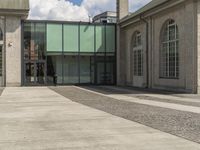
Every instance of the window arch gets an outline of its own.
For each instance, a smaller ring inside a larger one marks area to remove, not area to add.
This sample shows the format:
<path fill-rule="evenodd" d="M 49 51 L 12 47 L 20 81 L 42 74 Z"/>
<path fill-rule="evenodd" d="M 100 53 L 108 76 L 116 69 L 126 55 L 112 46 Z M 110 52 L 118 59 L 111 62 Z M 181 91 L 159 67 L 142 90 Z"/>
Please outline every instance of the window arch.
<path fill-rule="evenodd" d="M 163 26 L 161 33 L 161 41 L 160 60 L 160 77 L 163 78 L 179 78 L 179 36 L 178 27 L 175 21 L 173 20 L 168 20 Z"/>
<path fill-rule="evenodd" d="M 0 27 L 0 41 L 3 41 L 3 33 Z"/>
<path fill-rule="evenodd" d="M 143 56 L 142 43 L 142 39 L 141 32 L 137 31 L 133 34 L 133 58 L 134 72 L 134 76 L 143 76 Z"/>

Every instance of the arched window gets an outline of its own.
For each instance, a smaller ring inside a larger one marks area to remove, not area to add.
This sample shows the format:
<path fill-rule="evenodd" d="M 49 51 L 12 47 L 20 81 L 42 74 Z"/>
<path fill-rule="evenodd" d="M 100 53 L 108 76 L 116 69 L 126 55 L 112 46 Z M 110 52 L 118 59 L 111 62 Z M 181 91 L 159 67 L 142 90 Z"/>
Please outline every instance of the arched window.
<path fill-rule="evenodd" d="M 136 31 L 133 36 L 133 58 L 134 62 L 133 60 L 134 66 L 134 76 L 143 76 L 143 55 L 142 44 L 142 40 L 141 33 L 137 31 Z"/>
<path fill-rule="evenodd" d="M 0 41 L 3 41 L 3 33 L 0 27 Z"/>
<path fill-rule="evenodd" d="M 161 32 L 161 42 L 160 61 L 160 77 L 163 78 L 179 78 L 179 36 L 178 27 L 175 21 L 173 20 L 168 20 L 164 25 Z"/>

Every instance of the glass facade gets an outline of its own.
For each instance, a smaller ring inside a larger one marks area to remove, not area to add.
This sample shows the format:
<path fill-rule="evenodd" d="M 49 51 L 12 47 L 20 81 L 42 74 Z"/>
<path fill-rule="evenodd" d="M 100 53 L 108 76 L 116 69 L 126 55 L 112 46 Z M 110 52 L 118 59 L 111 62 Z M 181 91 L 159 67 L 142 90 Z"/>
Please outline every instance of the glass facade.
<path fill-rule="evenodd" d="M 62 22 L 49 22 L 27 21 L 23 23 L 23 33 L 24 43 L 23 48 L 24 62 L 23 60 L 24 70 L 24 85 L 39 85 L 43 84 L 47 85 L 58 84 L 62 85 L 73 84 L 101 84 L 108 85 L 115 84 L 116 80 L 116 45 L 115 24 L 101 24 Z"/>

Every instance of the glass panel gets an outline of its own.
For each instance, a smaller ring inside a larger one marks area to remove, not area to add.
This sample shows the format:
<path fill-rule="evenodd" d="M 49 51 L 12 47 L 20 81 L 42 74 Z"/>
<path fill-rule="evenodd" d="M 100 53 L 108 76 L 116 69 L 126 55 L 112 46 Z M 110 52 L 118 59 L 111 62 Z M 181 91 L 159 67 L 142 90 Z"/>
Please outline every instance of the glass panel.
<path fill-rule="evenodd" d="M 25 66 L 25 72 L 26 70 L 25 75 L 25 82 L 28 83 L 34 83 L 35 81 L 35 76 L 34 67 L 34 63 L 26 63 Z"/>
<path fill-rule="evenodd" d="M 35 58 L 31 56 L 31 55 L 35 53 L 34 50 L 34 24 L 32 23 L 25 23 L 24 26 L 24 59 L 26 60 L 30 60 Z"/>
<path fill-rule="evenodd" d="M 47 51 L 50 52 L 62 52 L 62 25 L 60 24 L 47 24 Z"/>
<path fill-rule="evenodd" d="M 36 63 L 36 83 L 40 84 L 44 84 L 45 82 L 45 63 Z"/>
<path fill-rule="evenodd" d="M 0 27 L 0 41 L 3 41 L 3 33 Z"/>
<path fill-rule="evenodd" d="M 92 25 L 81 25 L 80 28 L 80 51 L 83 52 L 94 52 L 94 26 Z"/>
<path fill-rule="evenodd" d="M 105 82 L 105 57 L 103 56 L 97 56 L 96 59 L 97 63 L 96 61 L 96 67 L 97 73 L 96 71 L 97 77 L 97 84 L 104 84 Z"/>
<path fill-rule="evenodd" d="M 91 56 L 90 59 L 90 66 L 91 64 L 90 68 L 91 70 L 90 69 L 91 73 L 91 84 L 95 84 L 95 61 L 94 56 Z"/>
<path fill-rule="evenodd" d="M 115 26 L 106 26 L 106 52 L 115 52 Z"/>
<path fill-rule="evenodd" d="M 105 52 L 105 48 L 106 50 L 105 45 L 105 26 L 96 26 L 96 52 Z"/>
<path fill-rule="evenodd" d="M 138 50 L 138 76 L 142 76 L 143 74 L 143 57 L 142 50 Z"/>
<path fill-rule="evenodd" d="M 78 36 L 79 36 L 78 33 L 79 28 L 78 25 L 64 25 L 64 51 L 67 52 L 78 52 L 79 50 L 78 39 L 79 41 Z"/>
<path fill-rule="evenodd" d="M 3 73 L 2 68 L 2 46 L 0 46 L 0 76 L 2 76 L 2 71 Z"/>
<path fill-rule="evenodd" d="M 62 56 L 56 55 L 51 55 L 53 56 L 48 56 L 47 59 L 47 83 L 52 84 L 56 83 L 61 84 L 62 82 Z"/>
<path fill-rule="evenodd" d="M 136 49 L 134 52 L 134 75 L 137 76 L 138 74 L 137 70 L 138 72 L 138 64 L 137 66 L 138 62 L 138 51 Z"/>
<path fill-rule="evenodd" d="M 45 58 L 45 42 L 46 44 L 45 37 L 45 24 L 39 23 L 34 24 L 32 23 L 25 23 L 24 26 L 24 59 L 27 60 L 44 60 Z"/>
<path fill-rule="evenodd" d="M 90 83 L 91 81 L 91 64 L 90 66 L 91 62 L 91 57 L 89 56 L 80 56 L 80 83 Z"/>
<path fill-rule="evenodd" d="M 169 37 L 168 30 L 168 26 L 165 26 L 164 29 L 163 34 L 162 41 L 165 42 L 169 40 L 169 39 L 168 35 Z"/>
<path fill-rule="evenodd" d="M 114 84 L 114 62 L 107 62 L 106 65 L 106 83 L 109 84 Z"/>
<path fill-rule="evenodd" d="M 172 26 L 170 26 L 169 29 L 169 40 L 175 40 L 176 36 L 175 29 L 176 31 L 176 26 L 174 25 Z"/>
<path fill-rule="evenodd" d="M 63 67 L 64 71 L 63 69 L 64 77 L 64 83 L 67 84 L 77 84 L 79 82 L 78 67 L 78 56 L 64 56 L 64 63 Z"/>
<path fill-rule="evenodd" d="M 179 74 L 179 61 L 178 44 L 178 29 L 177 25 L 176 25 L 174 20 L 169 20 L 164 30 L 163 35 L 162 35 L 164 40 L 162 43 L 162 49 L 160 57 L 161 64 L 160 71 L 160 76 L 166 78 L 178 78 Z"/>
<path fill-rule="evenodd" d="M 35 36 L 34 40 L 35 56 L 36 58 L 34 59 L 43 60 L 45 59 L 46 44 L 45 37 L 46 39 L 45 28 L 45 24 L 40 23 L 36 23 L 35 26 Z"/>
<path fill-rule="evenodd" d="M 143 55 L 142 50 L 134 50 L 134 76 L 142 76 L 143 74 Z"/>

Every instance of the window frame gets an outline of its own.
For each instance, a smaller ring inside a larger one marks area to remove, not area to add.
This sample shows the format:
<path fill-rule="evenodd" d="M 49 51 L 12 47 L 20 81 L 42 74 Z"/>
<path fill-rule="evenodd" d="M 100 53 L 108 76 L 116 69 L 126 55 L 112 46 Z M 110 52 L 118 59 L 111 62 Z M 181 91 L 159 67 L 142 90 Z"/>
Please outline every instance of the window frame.
<path fill-rule="evenodd" d="M 180 66 L 179 53 L 179 32 L 177 23 L 173 19 L 169 19 L 171 20 L 166 21 L 162 28 L 161 32 L 160 53 L 160 58 L 159 56 L 160 62 L 159 60 L 160 69 L 159 74 L 160 78 L 167 79 L 179 79 L 180 73 L 180 69 L 179 71 Z M 171 39 L 171 33 L 170 27 L 171 28 L 174 30 L 174 34 L 173 32 L 172 35 L 174 35 L 174 38 Z M 165 45 L 166 47 L 163 46 Z"/>
<path fill-rule="evenodd" d="M 143 64 L 144 66 L 143 59 L 143 53 L 142 40 L 142 36 L 141 32 L 137 31 L 133 34 L 133 75 L 135 76 L 142 77 L 143 75 Z"/>

